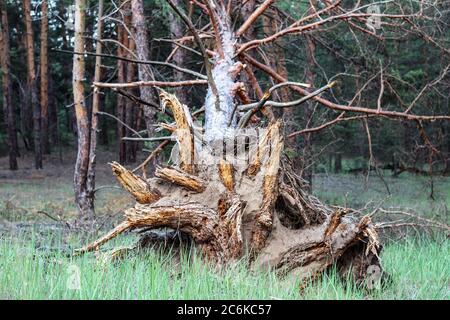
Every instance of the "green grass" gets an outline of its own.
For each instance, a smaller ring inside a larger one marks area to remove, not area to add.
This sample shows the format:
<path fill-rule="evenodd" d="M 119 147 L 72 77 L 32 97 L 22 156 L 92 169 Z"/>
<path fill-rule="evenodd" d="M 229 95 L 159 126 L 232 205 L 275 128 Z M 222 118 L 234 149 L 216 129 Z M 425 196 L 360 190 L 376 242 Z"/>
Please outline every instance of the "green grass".
<path fill-rule="evenodd" d="M 434 189 L 434 199 L 430 198 L 430 181 L 428 177 L 411 175 L 412 174 L 404 173 L 396 178 L 386 174 L 384 178 L 389 187 L 391 194 L 388 193 L 384 184 L 376 175 L 373 171 L 366 182 L 366 176 L 362 175 L 342 174 L 315 174 L 313 183 L 314 193 L 319 199 L 328 204 L 346 206 L 354 208 L 361 208 L 370 202 L 375 206 L 380 206 L 384 208 L 388 208 L 393 207 L 411 210 L 422 216 L 438 220 L 439 221 L 450 223 L 450 179 L 447 177 L 433 177 Z"/>
<path fill-rule="evenodd" d="M 434 240 L 427 239 L 415 240 L 409 239 L 387 245 L 381 256 L 385 270 L 391 275 L 391 282 L 384 287 L 369 293 L 357 288 L 352 281 L 342 281 L 333 270 L 315 283 L 308 286 L 302 294 L 298 291 L 299 286 L 294 279 L 279 280 L 272 271 L 248 271 L 242 262 L 221 270 L 216 270 L 195 256 L 183 253 L 180 259 L 171 258 L 169 254 L 160 254 L 154 251 L 148 250 L 139 254 L 130 254 L 126 259 L 113 263 L 103 264 L 92 255 L 68 258 L 59 253 L 48 253 L 35 249 L 39 245 L 34 237 L 31 241 L 21 241 L 13 238 L 0 240 L 0 299 L 7 299 L 450 299 L 450 241 L 442 237 Z M 80 271 L 80 290 L 75 290 L 68 287 L 67 282 L 74 268 Z M 53 239 L 51 243 L 58 244 L 58 239 Z"/>
<path fill-rule="evenodd" d="M 270 271 L 249 271 L 243 262 L 218 271 L 199 259 L 183 253 L 180 260 L 150 250 L 128 256 L 125 260 L 103 266 L 92 253 L 81 257 L 66 257 L 63 253 L 96 238 L 99 234 L 39 228 L 43 222 L 49 222 L 48 217 L 37 212 L 41 210 L 64 219 L 71 219 L 75 214 L 73 203 L 72 176 L 68 175 L 37 180 L 18 180 L 11 183 L 0 183 L 0 299 L 450 299 L 450 239 L 441 234 L 424 235 L 419 233 L 393 234 L 398 240 L 386 241 L 381 257 L 384 268 L 392 280 L 387 286 L 369 293 L 360 289 L 351 281 L 342 281 L 333 270 L 308 287 L 300 294 L 299 285 L 295 279 L 279 279 Z M 375 201 L 374 205 L 410 208 L 423 215 L 444 222 L 449 222 L 448 209 L 450 205 L 450 179 L 437 177 L 435 181 L 435 200 L 429 199 L 429 182 L 427 178 L 403 174 L 397 178 L 385 177 L 393 195 L 388 196 L 383 183 L 373 174 L 367 183 L 364 176 L 316 174 L 313 182 L 314 192 L 323 202 L 338 205 L 345 205 L 356 208 L 362 207 L 369 201 Z M 126 192 L 114 189 L 105 189 L 97 194 L 97 212 L 101 221 L 105 215 L 120 221 L 120 215 L 113 215 L 132 205 L 132 200 Z M 80 272 L 80 290 L 71 290 L 67 285 L 70 268 L 77 268 Z M 110 248 L 136 240 L 125 234 L 104 246 Z M 105 169 L 99 185 L 115 183 Z M 61 248 L 65 250 L 48 250 L 48 248 Z"/>

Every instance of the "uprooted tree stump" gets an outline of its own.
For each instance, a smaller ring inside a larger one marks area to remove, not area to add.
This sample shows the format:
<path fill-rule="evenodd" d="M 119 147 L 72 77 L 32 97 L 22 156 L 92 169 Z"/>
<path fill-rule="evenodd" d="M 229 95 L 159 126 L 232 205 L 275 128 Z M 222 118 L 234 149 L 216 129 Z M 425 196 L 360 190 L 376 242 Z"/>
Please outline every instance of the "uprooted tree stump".
<path fill-rule="evenodd" d="M 287 157 L 283 155 L 282 123 L 278 121 L 271 123 L 263 132 L 255 145 L 250 147 L 245 160 L 237 165 L 224 158 L 214 162 L 209 150 L 201 150 L 189 113 L 174 96 L 163 92 L 160 97 L 164 104 L 172 109 L 177 127 L 176 135 L 179 157 L 176 166 L 157 167 L 154 178 L 144 179 L 115 162 L 111 164 L 113 172 L 121 184 L 136 200 L 136 206 L 125 211 L 125 220 L 103 237 L 79 250 L 78 254 L 96 250 L 107 241 L 125 231 L 140 228 L 152 229 L 169 228 L 179 231 L 189 236 L 193 244 L 211 261 L 222 266 L 248 255 L 251 267 L 256 268 L 263 266 L 273 268 L 282 276 L 293 273 L 302 279 L 315 278 L 335 263 L 340 273 L 351 271 L 357 280 L 363 280 L 370 266 L 379 266 L 378 254 L 380 250 L 377 233 L 368 216 L 358 220 L 348 215 L 350 211 L 341 209 L 335 210 L 323 204 L 315 197 L 305 192 L 306 184 L 293 170 Z"/>

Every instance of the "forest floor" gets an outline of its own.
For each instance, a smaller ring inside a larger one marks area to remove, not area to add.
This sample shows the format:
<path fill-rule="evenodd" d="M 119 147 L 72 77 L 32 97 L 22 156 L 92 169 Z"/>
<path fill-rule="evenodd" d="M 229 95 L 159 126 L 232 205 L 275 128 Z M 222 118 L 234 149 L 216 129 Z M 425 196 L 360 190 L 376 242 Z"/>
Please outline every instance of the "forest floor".
<path fill-rule="evenodd" d="M 149 250 L 112 264 L 102 264 L 92 253 L 81 257 L 72 257 L 68 254 L 74 249 L 97 237 L 120 220 L 123 210 L 131 206 L 134 201 L 129 194 L 118 187 L 107 163 L 115 159 L 112 153 L 104 151 L 98 154 L 96 206 L 97 222 L 80 225 L 72 224 L 76 211 L 73 201 L 72 177 L 75 154 L 67 150 L 62 161 L 59 155 L 47 156 L 44 163 L 45 169 L 38 171 L 32 169 L 32 157 L 28 154 L 19 160 L 20 171 L 14 172 L 7 170 L 7 158 L 0 158 L 0 299 L 366 299 L 450 299 L 450 239 L 443 233 L 412 229 L 408 232 L 401 230 L 383 234 L 384 249 L 381 256 L 383 265 L 391 280 L 383 287 L 369 292 L 359 289 L 350 281 L 342 281 L 333 270 L 301 292 L 295 279 L 279 279 L 270 271 L 248 271 L 243 261 L 219 271 L 184 251 L 178 259 L 172 259 L 170 254 L 162 254 L 154 250 Z M 430 197 L 431 183 L 429 178 L 403 174 L 396 178 L 391 177 L 386 173 L 385 180 L 391 190 L 389 195 L 383 182 L 373 173 L 368 179 L 363 175 L 337 174 L 316 174 L 313 182 L 314 192 L 323 202 L 334 205 L 344 205 L 354 208 L 362 208 L 368 203 L 385 208 L 396 207 L 408 209 L 427 217 L 449 224 L 450 192 L 450 178 L 434 177 L 433 182 L 433 201 Z M 132 243 L 136 239 L 134 234 L 126 234 L 104 246 L 108 248 Z M 378 220 L 395 219 L 388 216 L 378 216 Z M 81 281 L 73 283 L 74 275 Z"/>

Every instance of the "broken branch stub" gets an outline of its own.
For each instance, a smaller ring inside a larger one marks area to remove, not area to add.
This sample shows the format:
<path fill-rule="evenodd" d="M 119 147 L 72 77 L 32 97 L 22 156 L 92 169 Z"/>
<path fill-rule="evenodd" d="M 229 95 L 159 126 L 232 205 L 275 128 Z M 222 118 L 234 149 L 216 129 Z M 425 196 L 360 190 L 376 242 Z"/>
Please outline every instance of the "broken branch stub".
<path fill-rule="evenodd" d="M 145 180 L 138 176 L 134 174 L 116 162 L 110 163 L 113 172 L 119 182 L 136 200 L 138 202 L 142 204 L 149 204 L 159 200 L 162 196 L 159 190 L 150 186 Z"/>
<path fill-rule="evenodd" d="M 176 134 L 178 144 L 180 159 L 180 168 L 191 175 L 195 172 L 194 160 L 195 153 L 193 129 L 192 130 L 193 124 L 191 116 L 186 106 L 180 103 L 176 96 L 173 95 L 161 90 L 160 98 L 163 108 L 168 107 L 170 108 L 174 116 L 175 122 L 177 127 Z"/>
<path fill-rule="evenodd" d="M 222 159 L 218 165 L 220 178 L 223 184 L 229 192 L 234 192 L 234 169 L 232 164 Z"/>
<path fill-rule="evenodd" d="M 264 247 L 266 240 L 270 233 L 272 227 L 275 204 L 278 197 L 278 179 L 281 156 L 281 154 L 283 147 L 283 140 L 280 131 L 281 121 L 276 122 L 271 124 L 268 129 L 262 140 L 261 151 L 256 155 L 260 157 L 268 156 L 267 161 L 262 166 L 261 174 L 263 174 L 263 199 L 260 212 L 256 216 L 256 222 L 255 227 L 252 233 L 252 243 L 253 249 L 258 251 Z"/>
<path fill-rule="evenodd" d="M 200 193 L 204 191 L 206 187 L 206 182 L 200 178 L 173 167 L 164 167 L 166 168 L 157 167 L 155 172 L 155 176 L 170 182 L 181 186 L 189 190 Z"/>

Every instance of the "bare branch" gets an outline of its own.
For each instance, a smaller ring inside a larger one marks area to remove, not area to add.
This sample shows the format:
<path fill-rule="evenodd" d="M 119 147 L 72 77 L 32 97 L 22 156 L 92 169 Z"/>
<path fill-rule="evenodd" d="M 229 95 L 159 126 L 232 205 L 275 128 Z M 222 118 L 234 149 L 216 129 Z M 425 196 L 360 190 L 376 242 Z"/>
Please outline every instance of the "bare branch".
<path fill-rule="evenodd" d="M 136 135 L 141 138 L 143 138 L 138 132 L 129 126 L 121 120 L 115 116 L 106 112 L 98 111 L 95 113 L 98 115 L 105 115 L 110 117 L 114 119 L 120 123 L 135 134 Z"/>
<path fill-rule="evenodd" d="M 208 58 L 208 55 L 204 46 L 195 27 L 190 19 L 174 4 L 172 0 L 166 0 L 173 9 L 180 17 L 186 24 L 193 35 L 196 42 L 199 47 L 202 54 L 209 84 L 214 94 L 218 97 L 218 91 L 212 75 L 212 71 L 211 64 Z"/>
<path fill-rule="evenodd" d="M 179 87 L 183 86 L 204 85 L 208 85 L 208 81 L 204 80 L 196 79 L 198 80 L 175 81 L 171 82 L 157 81 L 141 81 L 126 83 L 111 83 L 93 82 L 93 86 L 97 87 L 108 88 L 134 88 L 143 86 L 158 87 Z"/>
<path fill-rule="evenodd" d="M 155 65 L 159 65 L 166 66 L 187 74 L 193 75 L 201 79 L 207 79 L 207 76 L 189 69 L 183 68 L 171 63 L 159 61 L 150 61 L 134 59 L 127 58 L 114 55 L 106 54 L 101 54 L 89 52 L 75 52 L 67 50 L 54 49 L 50 51 L 72 54 L 77 55 L 84 55 L 110 58 L 138 64 Z"/>
<path fill-rule="evenodd" d="M 450 116 L 444 115 L 415 115 L 397 111 L 389 111 L 385 110 L 379 111 L 377 109 L 358 107 L 354 107 L 350 105 L 343 105 L 334 103 L 326 99 L 316 95 L 313 99 L 328 108 L 335 110 L 353 112 L 358 113 L 362 113 L 372 115 L 377 115 L 394 118 L 401 118 L 409 120 L 421 120 L 425 121 L 446 120 L 450 120 Z M 270 75 L 271 77 L 280 82 L 286 82 L 287 80 L 276 72 L 270 67 L 261 63 L 248 55 L 245 55 L 245 60 L 247 61 L 256 67 Z M 301 94 L 306 96 L 310 93 L 308 91 L 300 87 L 291 87 L 291 89 L 296 91 Z"/>
<path fill-rule="evenodd" d="M 249 17 L 241 26 L 236 33 L 236 36 L 239 37 L 246 32 L 248 28 L 252 25 L 259 16 L 264 13 L 264 11 L 275 1 L 273 0 L 265 0 Z"/>

